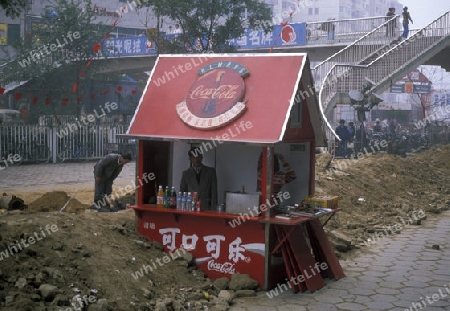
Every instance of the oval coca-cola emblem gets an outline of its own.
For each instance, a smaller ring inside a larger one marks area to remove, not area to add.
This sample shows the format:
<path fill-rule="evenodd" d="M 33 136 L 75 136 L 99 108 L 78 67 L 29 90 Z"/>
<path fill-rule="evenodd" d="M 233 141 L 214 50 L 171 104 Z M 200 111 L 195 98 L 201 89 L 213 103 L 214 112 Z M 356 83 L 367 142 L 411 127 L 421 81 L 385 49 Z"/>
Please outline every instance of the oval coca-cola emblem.
<path fill-rule="evenodd" d="M 248 70 L 240 64 L 229 61 L 224 61 L 211 64 L 199 70 L 200 77 L 192 84 L 187 93 L 184 101 L 177 105 L 177 113 L 184 122 L 190 126 L 201 129 L 213 129 L 224 125 L 234 120 L 242 114 L 245 110 L 245 103 L 243 99 L 245 92 L 245 83 L 243 78 L 249 74 Z"/>

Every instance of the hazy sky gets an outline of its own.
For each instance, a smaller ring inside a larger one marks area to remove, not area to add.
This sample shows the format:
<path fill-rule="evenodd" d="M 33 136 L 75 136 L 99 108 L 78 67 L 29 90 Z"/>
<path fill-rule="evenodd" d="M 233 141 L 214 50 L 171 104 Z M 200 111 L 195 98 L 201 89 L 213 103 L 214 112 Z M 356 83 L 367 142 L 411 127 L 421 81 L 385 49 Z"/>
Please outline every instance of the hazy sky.
<path fill-rule="evenodd" d="M 399 2 L 405 6 L 407 6 L 411 16 L 415 24 L 409 26 L 412 29 L 422 28 L 424 27 L 442 15 L 450 10 L 450 0 L 400 0 Z M 401 12 L 396 12 L 396 14 L 401 14 Z"/>

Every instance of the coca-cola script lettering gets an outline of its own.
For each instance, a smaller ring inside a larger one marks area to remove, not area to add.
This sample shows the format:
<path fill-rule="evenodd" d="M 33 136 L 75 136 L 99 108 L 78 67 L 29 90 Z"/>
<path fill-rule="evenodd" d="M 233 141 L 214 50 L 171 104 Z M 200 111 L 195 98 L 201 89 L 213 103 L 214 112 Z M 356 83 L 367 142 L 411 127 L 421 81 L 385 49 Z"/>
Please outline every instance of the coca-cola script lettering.
<path fill-rule="evenodd" d="M 237 97 L 237 89 L 241 86 L 237 85 L 222 85 L 216 88 L 207 88 L 203 85 L 200 85 L 192 91 L 189 98 L 194 99 L 232 99 Z"/>
<path fill-rule="evenodd" d="M 212 270 L 217 271 L 221 273 L 230 274 L 230 275 L 235 274 L 235 269 L 234 264 L 233 264 L 229 262 L 222 263 L 218 263 L 213 260 L 210 260 L 208 263 L 208 270 Z"/>

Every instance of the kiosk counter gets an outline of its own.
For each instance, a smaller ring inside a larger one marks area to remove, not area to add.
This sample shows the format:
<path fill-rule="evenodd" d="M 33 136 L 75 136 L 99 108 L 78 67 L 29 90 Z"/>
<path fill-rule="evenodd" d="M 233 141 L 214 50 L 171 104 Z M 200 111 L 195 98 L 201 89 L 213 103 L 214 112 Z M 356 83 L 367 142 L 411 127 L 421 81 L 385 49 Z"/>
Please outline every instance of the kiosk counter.
<path fill-rule="evenodd" d="M 275 216 L 277 210 L 300 203 L 306 196 L 314 194 L 315 147 L 325 145 L 324 122 L 323 114 L 317 102 L 307 54 L 212 54 L 190 55 L 160 55 L 153 69 L 138 107 L 125 137 L 137 139 L 138 149 L 136 204 L 132 206 L 137 216 L 137 231 L 144 237 L 161 243 L 167 252 L 175 252 L 179 247 L 190 251 L 195 259 L 195 264 L 210 278 L 230 277 L 234 274 L 248 274 L 257 281 L 261 288 L 267 290 L 288 280 L 293 291 L 314 290 L 324 286 L 323 277 L 342 278 L 344 274 L 323 229 L 318 216 L 281 219 Z M 189 211 L 172 208 L 161 208 L 156 205 L 157 192 L 160 185 L 179 190 L 183 172 L 191 166 L 187 152 L 194 146 L 200 149 L 204 165 L 215 169 L 217 201 L 202 205 L 201 211 Z M 332 215 L 338 210 L 329 210 L 328 215 Z"/>

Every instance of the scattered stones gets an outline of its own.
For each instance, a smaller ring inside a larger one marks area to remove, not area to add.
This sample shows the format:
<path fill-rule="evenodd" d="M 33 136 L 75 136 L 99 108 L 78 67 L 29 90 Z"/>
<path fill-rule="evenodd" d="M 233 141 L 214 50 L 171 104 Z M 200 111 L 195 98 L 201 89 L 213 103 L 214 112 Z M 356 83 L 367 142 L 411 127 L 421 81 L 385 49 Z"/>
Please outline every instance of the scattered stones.
<path fill-rule="evenodd" d="M 52 301 L 58 292 L 58 288 L 55 286 L 48 284 L 42 284 L 39 288 L 38 290 L 43 300 L 48 301 Z"/>
<path fill-rule="evenodd" d="M 231 281 L 228 287 L 232 290 L 251 289 L 255 289 L 258 285 L 257 281 L 253 279 L 247 274 L 235 274 L 231 276 Z"/>
<path fill-rule="evenodd" d="M 230 304 L 235 297 L 235 296 L 234 292 L 226 290 L 221 290 L 218 295 L 218 298 L 221 299 L 229 304 L 229 302 Z"/>
<path fill-rule="evenodd" d="M 15 286 L 19 289 L 23 289 L 27 284 L 28 283 L 26 279 L 24 278 L 19 278 L 19 279 L 15 284 Z"/>
<path fill-rule="evenodd" d="M 226 277 L 221 277 L 223 278 L 219 278 L 214 281 L 213 284 L 214 287 L 219 290 L 225 290 L 229 288 L 229 279 Z"/>

